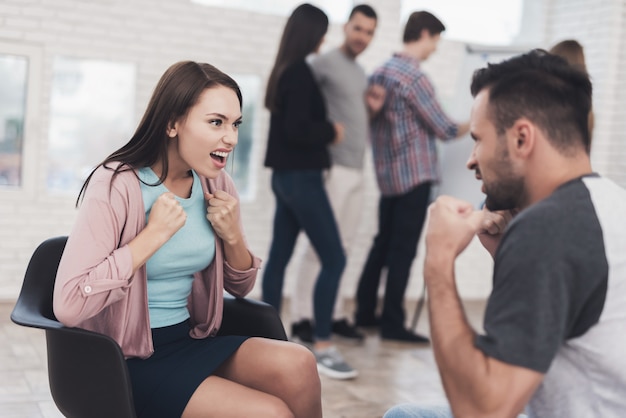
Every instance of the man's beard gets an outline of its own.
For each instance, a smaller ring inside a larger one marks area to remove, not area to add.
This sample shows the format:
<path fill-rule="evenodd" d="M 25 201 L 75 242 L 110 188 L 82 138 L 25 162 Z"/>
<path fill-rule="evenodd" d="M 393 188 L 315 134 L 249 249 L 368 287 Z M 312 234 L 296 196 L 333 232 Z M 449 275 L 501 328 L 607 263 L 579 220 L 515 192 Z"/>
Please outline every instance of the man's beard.
<path fill-rule="evenodd" d="M 524 184 L 522 178 L 510 178 L 508 179 L 500 180 L 485 186 L 486 196 L 485 205 L 490 211 L 509 210 L 519 208 L 522 206 L 522 202 L 526 194 Z"/>
<path fill-rule="evenodd" d="M 516 176 L 512 167 L 508 153 L 505 148 L 501 154 L 501 158 L 496 164 L 495 171 L 497 180 L 488 184 L 484 183 L 486 196 L 485 205 L 491 211 L 518 209 L 522 206 L 527 194 L 522 176 Z"/>

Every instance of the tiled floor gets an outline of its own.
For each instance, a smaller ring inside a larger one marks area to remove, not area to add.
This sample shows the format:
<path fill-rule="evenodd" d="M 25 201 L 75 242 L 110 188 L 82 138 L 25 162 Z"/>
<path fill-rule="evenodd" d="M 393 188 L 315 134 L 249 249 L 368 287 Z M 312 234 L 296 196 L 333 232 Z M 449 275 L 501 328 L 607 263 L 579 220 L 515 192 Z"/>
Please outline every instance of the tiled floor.
<path fill-rule="evenodd" d="M 410 401 L 430 403 L 443 401 L 444 397 L 430 347 L 399 343 L 382 342 L 376 334 L 369 334 L 364 345 L 352 345 L 338 341 L 338 346 L 346 358 L 360 373 L 359 377 L 350 381 L 338 381 L 322 377 L 324 414 L 325 418 L 368 418 L 381 417 L 385 410 L 396 403 Z M 49 393 L 46 371 L 45 338 L 44 331 L 20 327 L 12 323 L 9 318 L 12 307 L 11 303 L 0 303 L 0 418 L 56 418 L 62 416 L 56 409 Z M 468 316 L 475 327 L 480 328 L 484 306 L 482 302 L 466 303 Z M 427 317 L 424 313 L 418 325 L 418 332 L 428 334 Z M 413 312 L 410 305 L 406 312 Z"/>

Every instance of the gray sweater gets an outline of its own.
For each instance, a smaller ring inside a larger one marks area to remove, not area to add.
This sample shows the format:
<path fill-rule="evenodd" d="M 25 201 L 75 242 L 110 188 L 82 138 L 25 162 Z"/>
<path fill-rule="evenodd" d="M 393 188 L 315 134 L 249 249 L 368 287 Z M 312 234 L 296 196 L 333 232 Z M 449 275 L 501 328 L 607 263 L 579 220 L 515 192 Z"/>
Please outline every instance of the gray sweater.
<path fill-rule="evenodd" d="M 364 69 L 355 61 L 346 56 L 340 49 L 336 48 L 312 59 L 310 65 L 327 104 L 329 120 L 343 124 L 345 128 L 345 137 L 341 143 L 328 146 L 332 163 L 356 169 L 363 169 L 364 155 L 368 140 L 368 118 L 365 103 L 365 93 L 367 86 L 367 79 Z"/>

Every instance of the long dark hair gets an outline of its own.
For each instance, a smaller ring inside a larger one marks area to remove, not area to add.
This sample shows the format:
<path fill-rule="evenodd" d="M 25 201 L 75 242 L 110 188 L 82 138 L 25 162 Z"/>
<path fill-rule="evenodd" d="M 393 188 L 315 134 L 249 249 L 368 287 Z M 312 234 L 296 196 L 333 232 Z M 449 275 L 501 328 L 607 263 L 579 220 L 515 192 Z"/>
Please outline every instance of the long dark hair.
<path fill-rule="evenodd" d="M 562 57 L 571 65 L 582 71 L 587 71 L 586 66 L 584 52 L 582 45 L 577 40 L 569 39 L 560 42 L 553 46 L 549 51 L 549 53 Z"/>
<path fill-rule="evenodd" d="M 114 171 L 113 178 L 120 172 L 154 165 L 158 160 L 163 168 L 159 182 L 164 181 L 168 173 L 168 157 L 167 153 L 169 137 L 167 135 L 168 128 L 179 119 L 186 116 L 191 107 L 195 105 L 199 97 L 206 89 L 218 86 L 223 86 L 231 89 L 237 94 L 241 108 L 242 104 L 242 95 L 239 87 L 235 81 L 229 76 L 210 64 L 187 61 L 181 61 L 168 68 L 159 81 L 153 93 L 146 110 L 134 134 L 126 144 L 111 154 L 92 171 L 82 186 L 76 202 L 77 207 L 95 171 L 101 166 Z M 106 165 L 118 161 L 120 164 L 113 168 Z"/>
<path fill-rule="evenodd" d="M 268 81 L 265 99 L 265 105 L 268 110 L 273 111 L 277 110 L 277 92 L 278 82 L 285 69 L 290 65 L 297 61 L 304 60 L 307 55 L 315 51 L 319 45 L 327 31 L 328 27 L 328 17 L 322 10 L 308 3 L 304 3 L 296 8 L 288 19 L 283 32 L 279 48 L 273 68 Z"/>

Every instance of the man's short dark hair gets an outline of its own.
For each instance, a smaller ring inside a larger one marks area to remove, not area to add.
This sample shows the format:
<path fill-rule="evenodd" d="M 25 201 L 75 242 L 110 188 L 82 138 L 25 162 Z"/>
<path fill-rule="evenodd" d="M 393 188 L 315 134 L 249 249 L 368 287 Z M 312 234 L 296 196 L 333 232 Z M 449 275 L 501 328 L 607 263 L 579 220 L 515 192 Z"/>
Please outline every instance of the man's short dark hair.
<path fill-rule="evenodd" d="M 577 146 L 584 145 L 585 149 L 589 149 L 590 137 L 588 126 L 588 115 L 591 108 L 592 96 L 592 86 L 587 74 L 571 66 L 562 58 L 548 53 L 543 50 L 537 49 L 495 64 L 491 63 L 485 68 L 479 69 L 474 73 L 470 91 L 474 97 L 483 89 L 489 89 L 489 117 L 500 136 L 521 117 L 525 117 L 540 127 L 554 146 L 563 153 L 567 153 Z"/>
<path fill-rule="evenodd" d="M 445 27 L 439 19 L 432 14 L 426 11 L 416 11 L 410 15 L 405 26 L 403 37 L 403 42 L 406 43 L 419 40 L 422 32 L 425 28 L 431 36 L 434 35 L 439 34 L 445 30 Z"/>
<path fill-rule="evenodd" d="M 366 16 L 367 17 L 372 18 L 377 20 L 377 15 L 374 9 L 370 6 L 366 4 L 359 4 L 353 8 L 349 16 L 348 20 L 352 19 L 352 18 L 356 13 L 360 13 Z"/>

